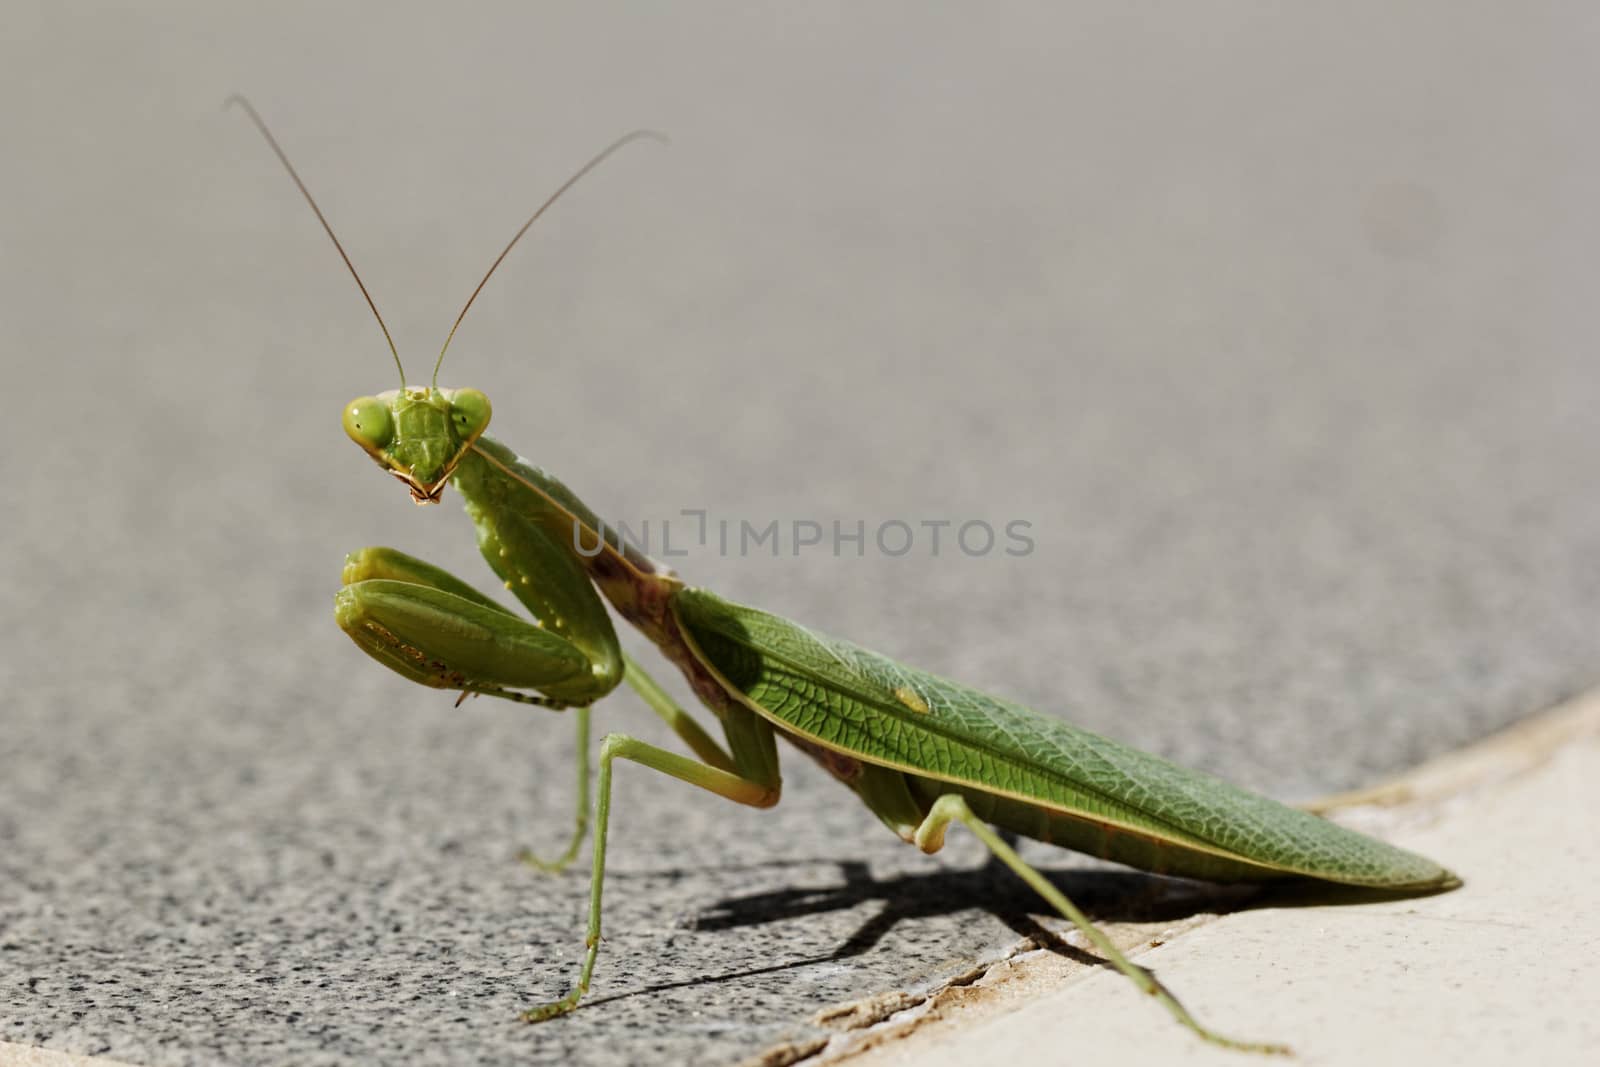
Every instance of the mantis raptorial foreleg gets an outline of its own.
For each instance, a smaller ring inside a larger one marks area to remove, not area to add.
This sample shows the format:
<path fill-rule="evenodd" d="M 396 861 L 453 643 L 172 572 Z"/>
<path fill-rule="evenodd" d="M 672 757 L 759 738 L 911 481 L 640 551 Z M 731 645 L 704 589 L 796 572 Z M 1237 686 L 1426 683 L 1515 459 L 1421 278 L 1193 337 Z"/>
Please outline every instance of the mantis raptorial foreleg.
<path fill-rule="evenodd" d="M 1230 1049 L 1277 1054 L 1290 1054 L 1290 1048 L 1280 1044 L 1237 1041 L 1223 1036 L 1203 1026 L 1146 970 L 1132 963 L 1098 927 L 1060 890 L 1018 855 L 995 830 L 974 814 L 963 797 L 957 794 L 945 794 L 938 798 L 915 833 L 915 844 L 925 852 L 932 853 L 943 847 L 945 831 L 951 821 L 959 821 L 975 834 L 988 848 L 1063 916 L 1073 923 L 1107 960 L 1144 992 L 1156 998 L 1175 1019 L 1207 1041 Z"/>
<path fill-rule="evenodd" d="M 337 622 L 374 658 L 414 681 L 433 687 L 496 696 L 509 700 L 559 709 L 592 702 L 601 693 L 589 693 L 584 686 L 593 671 L 590 654 L 564 635 L 526 621 L 442 569 L 394 549 L 369 546 L 347 556 L 335 602 Z M 528 690 L 559 692 L 555 697 L 530 694 Z"/>
<path fill-rule="evenodd" d="M 759 808 L 769 807 L 777 803 L 782 788 L 776 781 L 767 783 L 726 771 L 659 748 L 627 735 L 609 733 L 602 742 L 599 763 L 597 808 L 588 918 L 586 930 L 586 953 L 577 984 L 565 997 L 524 1012 L 525 1021 L 537 1022 L 571 1011 L 588 991 L 601 939 L 601 911 L 612 781 L 612 763 L 617 759 L 627 759 L 741 804 Z"/>

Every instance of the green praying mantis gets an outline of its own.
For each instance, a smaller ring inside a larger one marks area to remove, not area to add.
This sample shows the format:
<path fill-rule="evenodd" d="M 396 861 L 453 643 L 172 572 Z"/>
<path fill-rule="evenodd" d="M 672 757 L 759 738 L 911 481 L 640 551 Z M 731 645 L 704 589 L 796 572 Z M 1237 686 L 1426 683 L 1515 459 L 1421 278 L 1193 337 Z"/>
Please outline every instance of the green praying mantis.
<path fill-rule="evenodd" d="M 1420 856 L 847 642 L 691 586 L 613 532 L 565 485 L 486 434 L 492 406 L 478 390 L 438 388 L 438 371 L 456 329 L 497 267 L 538 218 L 571 186 L 625 144 L 658 135 L 639 130 L 616 141 L 582 167 L 535 211 L 491 265 L 450 329 L 428 387 L 408 387 L 396 347 L 369 293 L 310 193 L 253 106 L 234 97 L 270 145 L 327 232 L 378 320 L 400 372 L 401 388 L 347 404 L 342 421 L 347 434 L 421 504 L 438 502 L 448 483 L 462 495 L 485 561 L 532 617 L 526 620 L 447 572 L 389 547 L 367 547 L 347 556 L 336 600 L 336 621 L 365 653 L 421 685 L 574 712 L 579 740 L 578 829 L 558 860 L 534 864 L 555 871 L 574 859 L 587 829 L 589 708 L 625 682 L 672 728 L 694 758 L 616 732 L 600 743 L 586 949 L 576 983 L 565 997 L 523 1013 L 530 1023 L 572 1012 L 589 988 L 601 942 L 601 916 L 614 763 L 626 760 L 740 804 L 766 809 L 780 798 L 779 737 L 818 762 L 902 840 L 932 854 L 942 847 L 950 823 L 960 823 L 1084 935 L 1110 964 L 1207 1042 L 1252 1052 L 1287 1052 L 1283 1045 L 1232 1040 L 1199 1023 L 1150 973 L 1132 963 L 1059 889 L 1011 849 L 1001 830 L 1162 874 L 1227 883 L 1301 879 L 1419 894 L 1459 886 L 1455 874 Z M 621 649 L 606 605 L 655 644 L 719 723 L 722 745 Z"/>

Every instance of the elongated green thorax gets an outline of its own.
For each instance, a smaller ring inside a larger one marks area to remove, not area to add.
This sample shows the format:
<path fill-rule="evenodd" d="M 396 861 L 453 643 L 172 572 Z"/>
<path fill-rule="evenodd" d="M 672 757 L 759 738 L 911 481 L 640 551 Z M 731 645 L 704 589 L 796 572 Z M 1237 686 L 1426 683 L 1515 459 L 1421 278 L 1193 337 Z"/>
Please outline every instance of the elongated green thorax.
<path fill-rule="evenodd" d="M 643 632 L 687 675 L 697 694 L 721 716 L 731 699 L 702 666 L 683 639 L 669 604 L 683 584 L 669 568 L 653 560 L 610 528 L 563 483 L 483 432 L 491 415 L 487 398 L 478 390 L 414 388 L 360 398 L 346 406 L 343 421 L 347 434 L 387 471 L 406 484 L 417 503 L 439 503 L 446 484 L 453 481 L 477 530 L 480 552 L 508 589 L 531 612 L 536 624 L 581 646 L 600 673 L 598 691 L 606 691 L 620 679 L 621 659 L 610 651 L 616 640 L 596 588 L 622 617 Z"/>
<path fill-rule="evenodd" d="M 480 548 L 496 571 L 520 553 L 529 561 L 540 561 L 514 582 L 519 587 L 548 583 L 556 573 L 582 575 L 582 584 L 593 583 L 622 617 L 660 644 L 680 644 L 662 632 L 670 623 L 669 600 L 682 584 L 671 569 L 650 558 L 636 546 L 625 541 L 555 476 L 519 457 L 508 447 L 486 434 L 473 443 L 456 468 L 453 483 L 465 500 L 467 511 L 479 533 Z M 490 544 L 491 539 L 514 538 L 516 545 Z"/>

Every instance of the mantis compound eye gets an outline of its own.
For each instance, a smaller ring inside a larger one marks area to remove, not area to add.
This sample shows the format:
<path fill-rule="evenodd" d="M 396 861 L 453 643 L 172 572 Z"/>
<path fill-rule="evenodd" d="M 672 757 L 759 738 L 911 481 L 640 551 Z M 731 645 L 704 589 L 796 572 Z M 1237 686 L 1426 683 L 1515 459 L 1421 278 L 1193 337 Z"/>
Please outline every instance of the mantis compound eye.
<path fill-rule="evenodd" d="M 463 440 L 469 442 L 481 435 L 490 420 L 491 412 L 490 402 L 484 393 L 475 389 L 466 388 L 457 390 L 451 395 L 451 420 L 457 432 Z"/>
<path fill-rule="evenodd" d="M 365 450 L 372 452 L 385 448 L 393 438 L 393 422 L 387 405 L 373 397 L 362 397 L 346 405 L 342 419 L 343 427 L 348 436 Z"/>

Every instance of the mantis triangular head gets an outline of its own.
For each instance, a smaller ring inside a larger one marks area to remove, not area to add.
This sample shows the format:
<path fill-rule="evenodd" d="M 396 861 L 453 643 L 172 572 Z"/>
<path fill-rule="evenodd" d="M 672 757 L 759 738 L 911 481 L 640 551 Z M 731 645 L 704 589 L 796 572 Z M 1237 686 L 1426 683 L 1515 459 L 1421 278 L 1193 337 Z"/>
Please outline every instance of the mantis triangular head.
<path fill-rule="evenodd" d="M 487 395 L 475 389 L 410 388 L 390 391 L 375 397 L 362 397 L 346 405 L 342 419 L 345 432 L 387 471 L 406 484 L 418 504 L 437 503 L 462 457 L 487 426 L 492 412 Z"/>
<path fill-rule="evenodd" d="M 408 388 L 397 348 L 373 300 L 320 208 L 259 114 L 245 98 L 236 94 L 226 102 L 243 108 L 294 181 L 343 259 L 385 336 L 400 377 L 400 388 L 374 397 L 360 397 L 345 406 L 342 423 L 348 435 L 389 472 L 407 484 L 416 503 L 436 503 L 460 461 L 487 426 L 492 411 L 486 395 L 475 389 L 439 390 L 436 379 L 445 354 L 462 320 L 495 270 L 534 223 L 567 190 L 616 151 L 632 141 L 649 138 L 666 144 L 665 136 L 650 130 L 635 130 L 614 141 L 565 181 L 528 219 L 499 254 L 467 300 L 449 332 L 435 364 L 432 382 L 429 388 Z"/>

